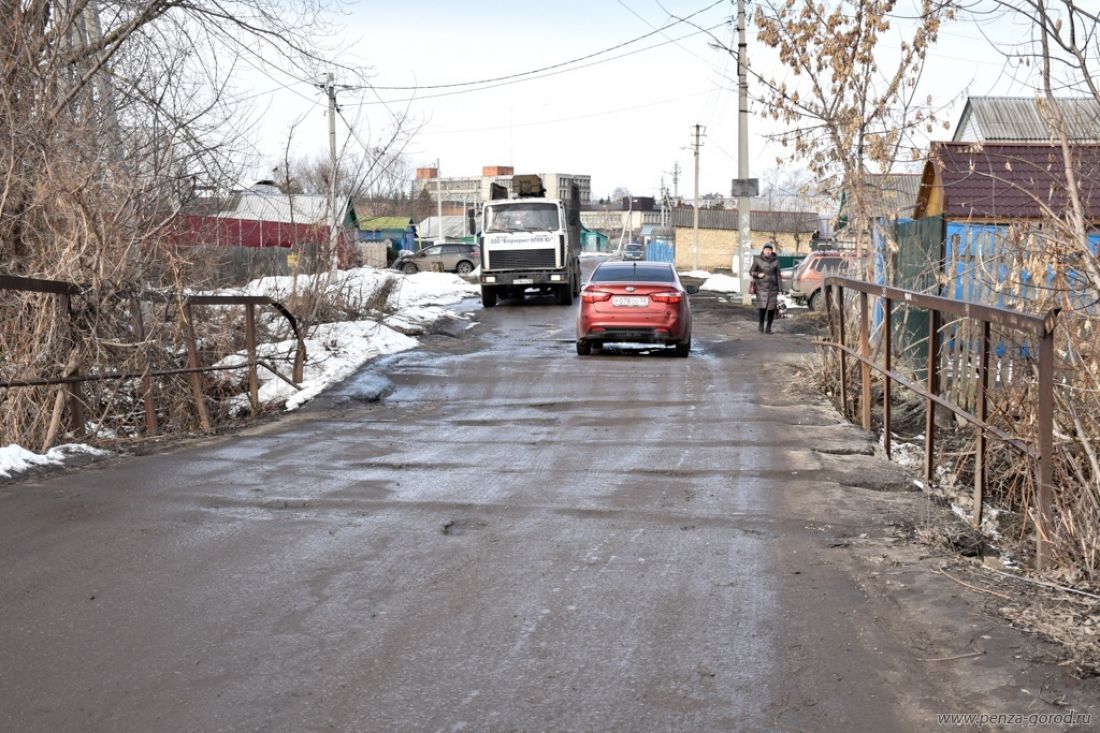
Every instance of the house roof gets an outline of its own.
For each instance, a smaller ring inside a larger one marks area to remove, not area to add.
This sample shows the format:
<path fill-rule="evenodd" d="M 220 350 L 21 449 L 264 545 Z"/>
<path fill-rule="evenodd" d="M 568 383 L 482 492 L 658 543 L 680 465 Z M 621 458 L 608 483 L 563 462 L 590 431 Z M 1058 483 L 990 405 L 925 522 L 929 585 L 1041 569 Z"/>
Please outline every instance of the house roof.
<path fill-rule="evenodd" d="M 948 142 L 933 143 L 923 175 L 916 216 L 943 214 L 948 219 L 979 219 L 990 220 L 1039 219 L 1050 213 L 1059 215 L 1068 209 L 1064 158 L 1060 146 L 1047 144 L 1009 143 L 991 144 Z M 1072 160 L 1087 218 L 1100 219 L 1100 145 L 1077 145 L 1072 148 Z"/>
<path fill-rule="evenodd" d="M 879 193 L 882 206 L 886 209 L 885 214 L 892 218 L 896 216 L 911 217 L 917 202 L 922 177 L 920 173 L 895 174 L 872 175 L 868 177 L 867 185 Z"/>
<path fill-rule="evenodd" d="M 956 142 L 1049 142 L 1054 138 L 1048 119 L 1051 111 L 1045 108 L 1049 101 L 1022 97 L 970 97 L 967 102 L 952 138 Z M 1100 101 L 1093 98 L 1058 98 L 1052 101 L 1057 105 L 1065 119 L 1070 139 L 1083 142 L 1100 142 Z"/>
<path fill-rule="evenodd" d="M 419 236 L 434 239 L 442 237 L 461 237 L 466 235 L 467 222 L 465 216 L 442 216 L 442 233 L 440 229 L 440 217 L 432 216 L 421 221 L 417 226 L 417 232 Z"/>
<path fill-rule="evenodd" d="M 411 217 L 391 216 L 358 218 L 358 229 L 361 231 L 384 231 L 389 230 L 400 231 L 404 231 L 412 225 L 412 221 Z"/>
<path fill-rule="evenodd" d="M 871 218 L 884 218 L 890 220 L 913 217 L 917 202 L 922 178 L 921 174 L 893 173 L 889 174 L 867 174 L 864 180 L 865 194 L 868 198 L 867 206 L 868 214 Z M 842 191 L 837 216 L 837 229 L 846 228 L 851 213 L 847 191 Z"/>
<path fill-rule="evenodd" d="M 330 216 L 327 197 L 302 194 L 289 195 L 282 192 L 273 184 L 266 182 L 260 182 L 252 186 L 233 192 L 226 204 L 217 216 L 223 218 L 257 221 L 310 224 L 321 224 L 329 220 Z"/>

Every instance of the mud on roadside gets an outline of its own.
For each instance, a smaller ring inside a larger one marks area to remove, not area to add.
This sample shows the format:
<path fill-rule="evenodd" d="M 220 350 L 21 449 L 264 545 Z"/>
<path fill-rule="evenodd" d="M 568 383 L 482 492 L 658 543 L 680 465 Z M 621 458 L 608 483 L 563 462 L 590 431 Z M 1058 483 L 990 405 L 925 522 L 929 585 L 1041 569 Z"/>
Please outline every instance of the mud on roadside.
<path fill-rule="evenodd" d="M 958 681 L 958 690 L 974 697 L 975 708 L 1017 710 L 1022 706 L 1041 714 L 1068 710 L 1090 713 L 1092 722 L 1100 719 L 1100 598 L 1037 584 L 1002 561 L 995 546 L 956 515 L 945 497 L 923 491 L 916 470 L 885 459 L 875 437 L 849 425 L 860 437 L 839 450 L 816 450 L 825 469 L 819 475 L 827 487 L 819 495 L 800 498 L 801 511 L 830 519 L 811 528 L 821 533 L 818 559 L 850 575 L 876 607 L 890 610 L 867 620 L 910 648 L 913 664 L 925 665 L 929 673 Z M 775 324 L 773 337 L 756 333 L 755 310 L 711 293 L 692 297 L 697 322 L 718 326 L 738 345 L 738 353 L 773 369 L 784 401 L 819 406 L 825 420 L 843 421 L 808 379 L 814 337 L 824 335 L 825 321 L 821 314 L 797 309 Z M 1096 729 L 1088 726 L 1068 730 Z"/>

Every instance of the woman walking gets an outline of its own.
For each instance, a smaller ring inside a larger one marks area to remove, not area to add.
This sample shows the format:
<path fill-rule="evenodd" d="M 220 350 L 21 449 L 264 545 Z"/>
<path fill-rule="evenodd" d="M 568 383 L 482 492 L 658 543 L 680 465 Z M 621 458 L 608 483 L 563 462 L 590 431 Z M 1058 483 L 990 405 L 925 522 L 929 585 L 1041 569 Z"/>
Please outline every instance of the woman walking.
<path fill-rule="evenodd" d="M 773 244 L 769 242 L 763 245 L 760 255 L 755 258 L 750 270 L 751 281 L 755 291 L 755 303 L 758 310 L 760 333 L 772 334 L 772 323 L 779 306 L 778 298 L 782 290 L 782 284 L 778 258 Z"/>

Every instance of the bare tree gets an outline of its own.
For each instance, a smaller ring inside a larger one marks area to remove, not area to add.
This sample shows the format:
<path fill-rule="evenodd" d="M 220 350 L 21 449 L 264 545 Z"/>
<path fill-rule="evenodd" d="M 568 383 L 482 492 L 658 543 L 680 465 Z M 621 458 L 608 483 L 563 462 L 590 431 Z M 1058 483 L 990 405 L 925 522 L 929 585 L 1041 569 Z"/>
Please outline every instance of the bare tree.
<path fill-rule="evenodd" d="M 1019 288 L 1022 272 L 1043 283 L 1037 294 L 1020 301 L 1022 306 L 1041 311 L 1052 306 L 1061 308 L 1056 336 L 1055 432 L 1058 440 L 1052 508 L 1055 530 L 1050 540 L 1061 560 L 1094 582 L 1100 575 L 1100 528 L 1095 520 L 1100 513 L 1100 418 L 1100 354 L 1095 333 L 1096 310 L 1100 305 L 1100 270 L 1090 234 L 1095 238 L 1100 217 L 1094 193 L 1089 201 L 1082 184 L 1094 190 L 1097 171 L 1082 167 L 1078 145 L 1100 143 L 1100 80 L 1100 15 L 1094 6 L 1072 0 L 985 0 L 967 5 L 986 19 L 990 9 L 1030 32 L 998 47 L 1019 81 L 1034 88 L 1036 103 L 1046 124 L 1049 141 L 1061 151 L 1062 169 L 1049 190 L 1025 191 L 1044 211 L 1040 226 L 1016 227 L 1006 238 L 998 265 L 1014 273 L 1016 282 L 1001 283 L 1001 289 Z M 1011 508 L 1027 511 L 1031 498 L 1024 492 L 1004 497 Z M 1072 119 L 1067 115 L 1072 108 L 1061 104 L 1067 96 L 1092 108 Z M 1026 468 L 1005 460 L 1003 472 L 1011 481 L 1027 475 Z M 1027 404 L 1026 387 L 1002 396 L 1007 404 Z M 1054 186 L 1061 189 L 1056 200 L 1066 203 L 1058 208 L 1048 206 Z"/>
<path fill-rule="evenodd" d="M 182 290 L 198 284 L 186 250 L 172 246 L 171 228 L 178 211 L 200 188 L 225 190 L 244 166 L 249 123 L 243 102 L 233 91 L 234 74 L 245 68 L 278 69 L 286 78 L 315 79 L 326 65 L 323 6 L 313 1 L 105 0 L 0 0 L 0 262 L 4 273 L 75 282 L 84 288 L 64 313 L 42 295 L 0 291 L 0 382 L 31 375 L 64 376 L 76 370 L 125 371 L 139 352 L 171 365 L 178 352 L 179 321 L 149 339 L 162 339 L 156 349 L 133 342 L 128 309 L 119 307 L 130 295 L 160 285 Z M 0 441 L 48 445 L 56 434 L 61 389 L 0 390 Z M 105 426 L 125 408 L 115 388 L 84 395 L 94 425 Z M 75 329 L 88 337 L 75 342 L 70 337 Z"/>
<path fill-rule="evenodd" d="M 912 140 L 916 134 L 932 132 L 935 116 L 931 99 L 917 100 L 917 89 L 928 50 L 936 40 L 942 23 L 955 13 L 951 0 L 920 0 L 910 28 L 899 31 L 890 26 L 896 0 L 839 0 L 826 5 L 812 0 L 762 0 L 754 10 L 760 41 L 776 51 L 787 77 L 757 77 L 764 86 L 763 104 L 773 118 L 790 126 L 776 138 L 821 181 L 834 180 L 845 194 L 859 253 L 865 251 L 865 224 L 879 207 L 867 182 L 868 173 L 888 173 L 899 160 L 920 157 L 920 147 Z M 883 58 L 895 59 L 884 68 Z M 890 44 L 904 35 L 894 48 Z"/>

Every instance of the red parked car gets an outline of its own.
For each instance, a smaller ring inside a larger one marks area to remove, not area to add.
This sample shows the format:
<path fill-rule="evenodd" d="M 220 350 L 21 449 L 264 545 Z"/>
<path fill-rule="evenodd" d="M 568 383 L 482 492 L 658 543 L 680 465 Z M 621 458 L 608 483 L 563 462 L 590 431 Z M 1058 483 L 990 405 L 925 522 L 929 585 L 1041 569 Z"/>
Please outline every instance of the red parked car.
<path fill-rule="evenodd" d="M 674 267 L 669 263 L 608 261 L 598 265 L 580 295 L 581 302 L 578 315 L 576 346 L 578 355 L 588 355 L 596 347 L 608 342 L 653 343 L 673 347 L 677 357 L 687 357 L 690 351 L 692 318 L 688 295 L 699 290 L 694 285 L 686 289 L 681 283 Z"/>

